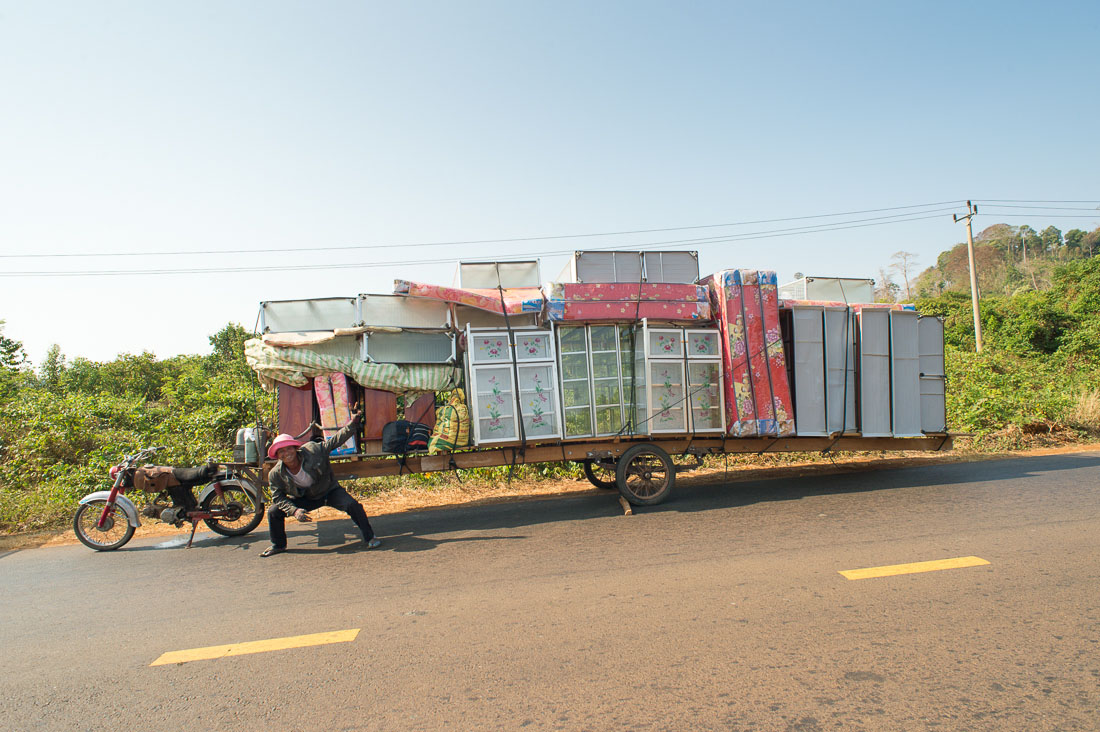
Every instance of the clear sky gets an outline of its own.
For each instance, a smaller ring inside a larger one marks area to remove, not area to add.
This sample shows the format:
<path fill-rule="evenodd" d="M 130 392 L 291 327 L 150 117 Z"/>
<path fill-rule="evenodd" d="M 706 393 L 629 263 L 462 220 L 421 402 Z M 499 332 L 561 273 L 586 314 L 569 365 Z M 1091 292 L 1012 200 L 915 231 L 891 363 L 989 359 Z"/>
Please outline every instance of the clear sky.
<path fill-rule="evenodd" d="M 916 252 L 922 267 L 966 235 L 940 202 L 1007 199 L 1095 209 L 1100 203 L 1100 2 L 614 2 L 609 0 L 380 2 L 0 0 L 0 318 L 37 364 L 53 342 L 67 355 L 106 360 L 121 352 L 206 353 L 209 336 L 231 320 L 252 328 L 259 301 L 391 291 L 394 277 L 450 284 L 456 259 L 542 257 L 543 280 L 554 280 L 572 249 L 641 246 L 700 237 L 723 238 L 696 244 L 704 273 L 731 267 L 775 269 L 783 282 L 798 272 L 873 278 L 898 249 Z M 999 222 L 1091 230 L 1100 224 L 1100 212 L 996 207 L 990 202 L 975 221 L 978 229 Z M 730 224 L 899 207 L 915 208 L 825 218 L 595 237 L 518 241 L 524 238 Z M 907 213 L 911 220 L 832 231 L 776 232 L 794 227 L 848 222 Z M 51 276 L 20 273 L 170 271 L 174 274 Z M 232 268 L 253 271 L 177 273 Z"/>

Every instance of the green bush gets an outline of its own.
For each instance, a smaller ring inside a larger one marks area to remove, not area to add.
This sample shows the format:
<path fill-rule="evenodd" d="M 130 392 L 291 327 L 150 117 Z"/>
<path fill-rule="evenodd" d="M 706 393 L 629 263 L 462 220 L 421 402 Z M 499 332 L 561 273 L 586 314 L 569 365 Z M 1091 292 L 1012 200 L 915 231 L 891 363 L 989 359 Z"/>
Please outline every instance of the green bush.
<path fill-rule="evenodd" d="M 232 324 L 210 339 L 215 351 L 207 356 L 185 356 L 157 361 L 151 354 L 125 355 L 103 365 L 79 358 L 67 366 L 58 354 L 39 379 L 27 370 L 1 369 L 6 396 L 0 396 L 0 531 L 25 530 L 63 525 L 73 514 L 77 500 L 88 492 L 109 487 L 108 469 L 126 455 L 153 444 L 169 448 L 157 456 L 157 462 L 180 465 L 197 464 L 209 458 L 228 460 L 236 428 L 266 417 L 264 409 L 271 401 L 264 398 L 243 360 L 243 340 L 249 334 Z"/>

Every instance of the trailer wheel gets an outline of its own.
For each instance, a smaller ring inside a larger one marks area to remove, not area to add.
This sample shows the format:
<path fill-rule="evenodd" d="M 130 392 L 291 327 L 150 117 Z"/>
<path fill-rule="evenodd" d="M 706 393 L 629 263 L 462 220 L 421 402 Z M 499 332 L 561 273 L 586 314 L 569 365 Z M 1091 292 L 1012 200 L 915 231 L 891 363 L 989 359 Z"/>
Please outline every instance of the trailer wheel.
<path fill-rule="evenodd" d="M 632 505 L 655 505 L 665 500 L 670 495 L 675 483 L 676 468 L 668 453 L 656 445 L 648 444 L 640 444 L 628 449 L 618 461 L 616 470 L 617 486 L 621 495 Z"/>
<path fill-rule="evenodd" d="M 615 490 L 618 486 L 617 482 L 616 467 L 614 460 L 599 460 L 587 459 L 583 461 L 583 467 L 585 475 L 589 482 L 597 488 L 609 490 Z"/>

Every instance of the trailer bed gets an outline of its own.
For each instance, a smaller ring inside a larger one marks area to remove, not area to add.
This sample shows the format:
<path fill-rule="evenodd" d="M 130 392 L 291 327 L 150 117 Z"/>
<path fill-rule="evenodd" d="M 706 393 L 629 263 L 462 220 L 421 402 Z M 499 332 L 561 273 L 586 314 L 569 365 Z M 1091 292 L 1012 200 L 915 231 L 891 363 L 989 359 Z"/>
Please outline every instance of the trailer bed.
<path fill-rule="evenodd" d="M 362 456 L 331 460 L 337 477 L 368 478 L 406 474 L 539 463 L 572 461 L 584 463 L 589 480 L 600 488 L 617 488 L 626 500 L 636 505 L 650 505 L 664 501 L 671 492 L 677 473 L 701 465 L 701 459 L 707 455 L 798 452 L 867 451 L 944 451 L 953 447 L 953 435 L 944 433 L 913 438 L 848 436 L 828 437 L 775 437 L 735 438 L 678 436 L 654 439 L 650 437 L 530 444 L 515 443 L 435 455 L 411 454 L 400 458 L 393 456 Z M 672 456 L 690 457 L 696 461 L 694 465 L 676 465 Z"/>

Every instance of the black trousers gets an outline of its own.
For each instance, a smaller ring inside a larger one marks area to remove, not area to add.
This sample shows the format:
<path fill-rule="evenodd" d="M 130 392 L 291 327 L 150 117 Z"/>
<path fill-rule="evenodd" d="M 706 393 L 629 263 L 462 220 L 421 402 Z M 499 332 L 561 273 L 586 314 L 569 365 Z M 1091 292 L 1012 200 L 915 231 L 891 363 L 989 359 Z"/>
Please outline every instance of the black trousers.
<path fill-rule="evenodd" d="M 374 537 L 374 533 L 362 505 L 347 493 L 343 487 L 338 486 L 320 499 L 290 498 L 295 507 L 311 511 L 326 505 L 349 514 L 362 533 L 364 540 L 368 541 Z M 273 546 L 285 548 L 287 544 L 285 525 L 287 514 L 272 504 L 267 513 L 271 542 Z"/>

